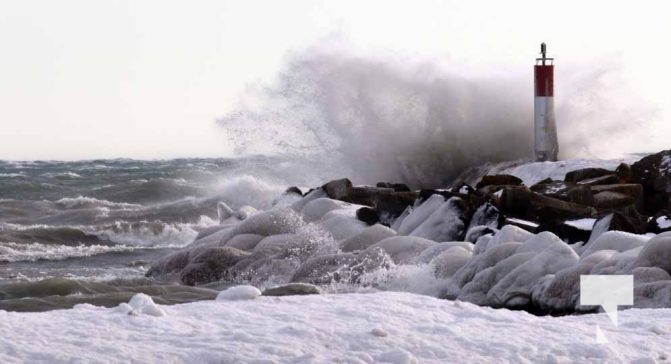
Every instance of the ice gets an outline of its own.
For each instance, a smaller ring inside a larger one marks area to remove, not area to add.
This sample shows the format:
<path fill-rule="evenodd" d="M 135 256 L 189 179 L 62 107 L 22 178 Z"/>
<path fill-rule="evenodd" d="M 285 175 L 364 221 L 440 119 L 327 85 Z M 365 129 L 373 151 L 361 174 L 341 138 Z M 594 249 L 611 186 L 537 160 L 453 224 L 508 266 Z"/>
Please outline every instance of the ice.
<path fill-rule="evenodd" d="M 125 313 L 129 315 L 146 315 L 158 317 L 164 316 L 167 314 L 164 310 L 154 303 L 153 299 L 149 296 L 143 293 L 138 293 L 133 296 L 127 304 L 123 303 L 118 306 L 115 311 Z"/>
<path fill-rule="evenodd" d="M 590 218 L 584 218 L 582 219 L 581 219 L 565 221 L 564 224 L 574 227 L 580 230 L 587 231 L 591 231 L 596 221 L 596 219 Z"/>
<path fill-rule="evenodd" d="M 465 208 L 459 203 L 463 201 L 460 198 L 454 197 L 448 200 L 443 202 L 435 211 L 407 235 L 420 237 L 436 241 L 446 241 L 462 239 L 466 228 L 462 215 Z M 422 213 L 422 205 L 413 213 Z"/>
<path fill-rule="evenodd" d="M 661 234 L 652 238 L 644 245 L 637 258 L 635 265 L 641 267 L 659 267 L 667 272 L 671 272 L 671 234 L 667 233 L 665 234 Z"/>
<path fill-rule="evenodd" d="M 501 230 L 497 233 L 491 239 L 481 242 L 483 243 L 477 242 L 474 251 L 476 255 L 481 253 L 492 247 L 505 243 L 512 242 L 523 242 L 535 235 L 514 225 L 504 225 Z"/>
<path fill-rule="evenodd" d="M 227 362 L 236 363 L 269 362 L 285 363 L 298 362 L 330 363 L 335 362 L 364 363 L 382 362 L 403 363 L 471 363 L 660 362 L 667 356 L 671 309 L 628 310 L 620 313 L 619 328 L 609 325 L 605 314 L 558 317 L 534 316 L 524 312 L 483 308 L 464 302 L 454 302 L 402 292 L 379 292 L 285 297 L 261 297 L 251 300 L 221 302 L 205 301 L 162 307 L 168 315 L 158 318 L 147 315 L 120 315 L 118 310 L 98 307 L 25 314 L 0 311 L 0 361 L 5 363 L 22 362 L 163 362 L 196 363 Z M 604 346 L 596 345 L 594 330 L 598 323 L 611 344 Z M 661 296 L 669 294 L 669 285 L 658 285 L 655 290 L 647 289 L 636 297 L 655 292 Z"/>
<path fill-rule="evenodd" d="M 358 234 L 351 237 L 340 242 L 340 247 L 343 252 L 348 252 L 360 250 L 363 250 L 376 243 L 388 237 L 396 236 L 396 232 L 388 227 L 378 224 L 376 224 L 367 228 Z"/>
<path fill-rule="evenodd" d="M 403 219 L 398 228 L 397 231 L 399 235 L 409 235 L 422 224 L 445 203 L 445 198 L 441 195 L 433 194 L 418 207 L 412 210 L 408 216 Z"/>
<path fill-rule="evenodd" d="M 614 250 L 619 252 L 623 252 L 628 250 L 637 248 L 643 246 L 650 238 L 646 236 L 618 231 L 608 231 L 599 236 L 597 239 L 588 243 L 582 253 L 581 256 L 585 257 L 599 250 Z"/>
<path fill-rule="evenodd" d="M 342 208 L 348 204 L 344 202 L 323 197 L 312 200 L 306 203 L 301 212 L 305 221 L 309 222 L 321 220 L 324 215 L 330 211 Z"/>
<path fill-rule="evenodd" d="M 216 298 L 217 301 L 224 301 L 245 300 L 249 300 L 254 299 L 261 296 L 261 291 L 257 288 L 253 286 L 249 285 L 241 285 L 237 286 L 231 287 L 219 293 Z"/>

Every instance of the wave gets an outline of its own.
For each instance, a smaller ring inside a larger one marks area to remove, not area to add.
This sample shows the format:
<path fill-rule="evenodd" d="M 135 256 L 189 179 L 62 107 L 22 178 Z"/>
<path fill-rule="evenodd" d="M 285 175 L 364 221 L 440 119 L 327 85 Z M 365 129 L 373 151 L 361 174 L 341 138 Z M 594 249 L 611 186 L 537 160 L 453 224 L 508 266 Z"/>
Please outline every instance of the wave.
<path fill-rule="evenodd" d="M 78 245 L 74 246 L 64 245 L 43 244 L 35 242 L 30 244 L 11 242 L 0 242 L 0 262 L 33 262 L 41 260 L 63 260 L 73 258 L 89 257 L 89 256 L 114 252 L 131 251 L 137 247 L 118 245 L 113 246 L 105 245 Z"/>
<path fill-rule="evenodd" d="M 73 198 L 62 198 L 54 202 L 58 205 L 69 209 L 72 208 L 79 208 L 102 207 L 112 208 L 127 209 L 139 209 L 144 207 L 138 204 L 127 203 L 119 202 L 115 202 L 93 198 L 91 197 L 80 196 Z"/>
<path fill-rule="evenodd" d="M 67 171 L 69 172 L 50 172 L 42 174 L 42 176 L 49 178 L 71 179 L 76 178 L 82 178 L 82 176 L 76 173 Z"/>
<path fill-rule="evenodd" d="M 404 182 L 415 188 L 444 186 L 467 167 L 510 160 L 527 159 L 532 156 L 533 110 L 531 72 L 515 70 L 507 73 L 478 70 L 444 59 L 407 57 L 358 51 L 346 47 L 318 44 L 292 56 L 273 83 L 250 88 L 235 108 L 218 120 L 236 154 L 284 154 L 303 157 L 306 161 L 318 160 L 331 175 L 352 176 L 355 183 L 369 184 L 381 181 Z M 569 157 L 613 148 L 614 140 L 627 141 L 630 132 L 638 130 L 649 114 L 627 99 L 613 102 L 609 89 L 602 87 L 612 70 L 590 67 L 590 72 L 573 72 L 562 89 L 569 93 L 558 100 L 557 111 L 561 125 L 562 155 Z M 605 131 L 612 133 L 603 138 L 593 138 Z"/>

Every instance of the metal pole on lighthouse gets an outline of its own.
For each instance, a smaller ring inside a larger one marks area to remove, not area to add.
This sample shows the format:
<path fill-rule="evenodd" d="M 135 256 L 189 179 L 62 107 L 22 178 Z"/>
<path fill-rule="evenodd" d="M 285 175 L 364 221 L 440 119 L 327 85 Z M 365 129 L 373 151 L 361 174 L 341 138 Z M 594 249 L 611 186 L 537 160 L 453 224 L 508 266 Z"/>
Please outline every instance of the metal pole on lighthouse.
<path fill-rule="evenodd" d="M 535 120 L 534 121 L 534 151 L 536 161 L 557 161 L 558 153 L 558 142 L 556 125 L 554 111 L 553 89 L 554 59 L 546 57 L 546 43 L 541 43 L 541 58 L 536 58 L 536 63 L 534 67 L 535 98 L 534 105 Z"/>

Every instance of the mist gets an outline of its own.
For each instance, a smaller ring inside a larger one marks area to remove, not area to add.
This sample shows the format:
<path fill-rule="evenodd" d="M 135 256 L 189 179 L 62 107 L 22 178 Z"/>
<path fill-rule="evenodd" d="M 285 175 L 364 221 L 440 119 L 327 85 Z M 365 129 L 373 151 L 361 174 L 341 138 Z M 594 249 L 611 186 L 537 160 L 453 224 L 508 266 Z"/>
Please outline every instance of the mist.
<path fill-rule="evenodd" d="M 497 71 L 477 69 L 442 58 L 355 51 L 347 47 L 318 44 L 288 57 L 275 82 L 251 85 L 236 107 L 218 120 L 238 155 L 259 154 L 280 154 L 320 161 L 336 175 L 348 176 L 358 183 L 374 183 L 379 181 L 402 182 L 416 188 L 445 186 L 465 168 L 485 163 L 531 158 L 533 144 L 533 82 L 531 69 L 502 64 Z M 608 90 L 608 84 L 616 82 L 617 66 L 605 63 L 603 68 L 582 70 L 574 65 L 558 66 L 557 116 L 560 138 L 560 156 L 564 158 L 617 156 L 617 139 L 630 137 L 650 115 L 649 108 L 637 105 Z"/>

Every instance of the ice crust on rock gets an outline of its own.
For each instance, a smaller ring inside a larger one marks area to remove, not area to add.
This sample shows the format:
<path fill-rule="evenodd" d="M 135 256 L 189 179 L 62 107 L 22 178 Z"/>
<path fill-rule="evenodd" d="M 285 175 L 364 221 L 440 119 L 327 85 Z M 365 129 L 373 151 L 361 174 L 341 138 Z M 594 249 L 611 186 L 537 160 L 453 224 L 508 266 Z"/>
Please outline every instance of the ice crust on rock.
<path fill-rule="evenodd" d="M 231 287 L 219 293 L 216 298 L 217 301 L 225 301 L 248 300 L 254 299 L 262 295 L 261 291 L 257 288 L 253 286 L 249 285 L 241 285 L 237 286 Z"/>

